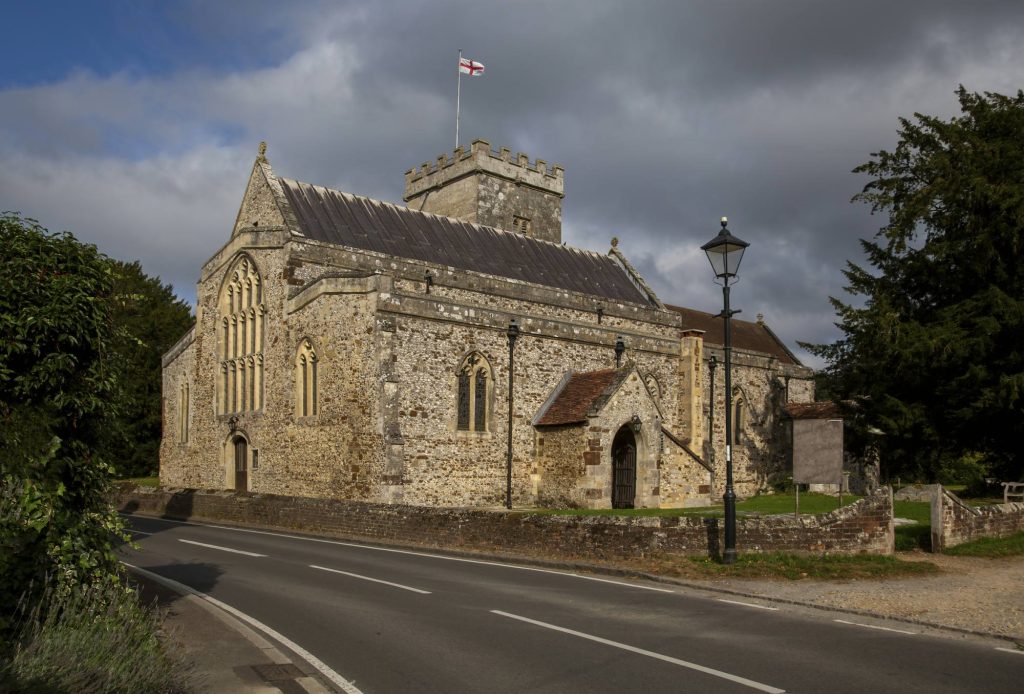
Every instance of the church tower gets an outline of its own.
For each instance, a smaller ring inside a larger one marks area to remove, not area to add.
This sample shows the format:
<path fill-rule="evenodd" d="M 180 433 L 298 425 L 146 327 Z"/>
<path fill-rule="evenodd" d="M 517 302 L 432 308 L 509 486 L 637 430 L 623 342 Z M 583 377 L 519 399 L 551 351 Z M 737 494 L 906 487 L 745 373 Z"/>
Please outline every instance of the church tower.
<path fill-rule="evenodd" d="M 508 147 L 493 153 L 487 140 L 473 140 L 469 151 L 460 146 L 454 150 L 454 156 L 440 155 L 435 163 L 428 162 L 406 172 L 403 199 L 410 209 L 458 218 L 467 221 L 525 234 L 538 239 L 561 243 L 561 201 L 564 196 L 564 169 L 556 164 L 549 169 L 545 161 L 538 159 L 531 165 L 527 155 L 520 153 L 513 158 Z"/>

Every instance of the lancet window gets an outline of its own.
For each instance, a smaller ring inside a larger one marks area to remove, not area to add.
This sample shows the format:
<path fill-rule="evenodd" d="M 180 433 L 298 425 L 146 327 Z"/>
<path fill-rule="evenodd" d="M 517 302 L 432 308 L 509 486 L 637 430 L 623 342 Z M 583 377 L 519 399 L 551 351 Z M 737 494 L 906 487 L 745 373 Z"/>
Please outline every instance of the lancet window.
<path fill-rule="evenodd" d="M 297 353 L 295 365 L 296 373 L 295 379 L 296 385 L 296 416 L 301 417 L 314 416 L 318 414 L 318 379 L 319 361 L 312 343 L 309 339 L 304 339 L 300 345 Z"/>
<path fill-rule="evenodd" d="M 218 374 L 218 411 L 223 414 L 260 410 L 263 404 L 263 381 L 264 369 L 263 350 L 266 313 L 259 271 L 250 257 L 242 256 L 236 261 L 227 275 L 219 301 L 220 315 L 219 345 L 220 367 Z"/>
<path fill-rule="evenodd" d="M 474 352 L 464 359 L 458 371 L 457 418 L 457 430 L 483 432 L 488 430 L 491 413 L 493 378 L 491 369 L 485 358 L 479 352 Z"/>
<path fill-rule="evenodd" d="M 179 419 L 179 442 L 183 444 L 188 442 L 189 436 L 189 408 L 190 404 L 189 397 L 189 384 L 186 382 L 180 386 L 178 413 Z"/>

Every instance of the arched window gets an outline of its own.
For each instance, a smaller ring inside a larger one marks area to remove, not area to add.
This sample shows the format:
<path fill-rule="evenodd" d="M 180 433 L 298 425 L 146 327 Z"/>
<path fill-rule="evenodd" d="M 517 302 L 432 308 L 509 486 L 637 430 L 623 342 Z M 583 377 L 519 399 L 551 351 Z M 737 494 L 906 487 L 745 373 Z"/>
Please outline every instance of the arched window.
<path fill-rule="evenodd" d="M 743 441 L 745 409 L 743 399 L 741 395 L 736 395 L 734 400 L 733 433 L 733 445 L 740 445 Z"/>
<path fill-rule="evenodd" d="M 493 384 L 492 372 L 486 359 L 478 352 L 474 352 L 464 359 L 458 371 L 457 430 L 483 432 L 489 430 L 489 425 Z"/>
<path fill-rule="evenodd" d="M 296 416 L 300 417 L 315 416 L 318 412 L 318 359 L 311 341 L 307 338 L 300 343 L 296 358 Z"/>
<path fill-rule="evenodd" d="M 189 434 L 189 384 L 186 382 L 181 385 L 179 397 L 179 406 L 178 410 L 179 418 L 179 442 L 183 444 L 188 442 Z"/>
<path fill-rule="evenodd" d="M 219 335 L 221 363 L 218 373 L 218 412 L 224 414 L 261 409 L 263 404 L 263 366 L 262 351 L 264 339 L 265 309 L 259 272 L 251 258 L 243 255 L 238 258 L 226 275 L 220 298 L 221 331 Z"/>

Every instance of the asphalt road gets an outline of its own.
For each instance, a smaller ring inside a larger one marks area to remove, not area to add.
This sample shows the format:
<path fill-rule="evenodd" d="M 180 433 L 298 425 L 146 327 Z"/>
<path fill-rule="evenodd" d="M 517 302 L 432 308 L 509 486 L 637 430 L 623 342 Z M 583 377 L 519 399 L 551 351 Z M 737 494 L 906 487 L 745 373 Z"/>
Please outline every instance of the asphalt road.
<path fill-rule="evenodd" d="M 829 692 L 1024 692 L 1024 654 L 998 649 L 999 643 L 977 639 L 934 636 L 913 626 L 858 617 L 712 595 L 676 586 L 572 573 L 260 531 L 185 523 L 136 516 L 129 518 L 141 550 L 121 549 L 123 560 L 188 585 L 268 625 L 315 656 L 365 693 L 544 692 Z"/>

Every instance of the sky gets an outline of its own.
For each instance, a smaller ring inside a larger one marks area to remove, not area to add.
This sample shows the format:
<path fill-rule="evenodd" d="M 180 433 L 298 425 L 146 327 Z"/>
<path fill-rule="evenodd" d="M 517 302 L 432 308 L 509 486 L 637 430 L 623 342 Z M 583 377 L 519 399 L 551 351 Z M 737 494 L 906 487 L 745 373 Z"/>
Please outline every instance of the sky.
<path fill-rule="evenodd" d="M 842 270 L 847 261 L 864 262 L 858 239 L 873 237 L 886 218 L 851 200 L 868 180 L 851 169 L 898 142 L 899 119 L 919 113 L 948 118 L 957 115 L 956 88 L 1012 94 L 1024 87 L 1024 2 L 919 0 L 838 2 L 785 0 L 543 0 L 378 0 L 374 2 L 82 0 L 71 2 L 4 2 L 5 35 L 0 62 L 0 210 L 19 211 L 54 231 L 67 230 L 114 258 L 136 261 L 192 303 L 200 266 L 228 240 L 260 140 L 276 173 L 283 176 L 401 204 L 404 171 L 454 149 L 458 50 L 487 67 L 484 76 L 462 79 L 461 144 L 477 138 L 564 166 L 563 239 L 572 245 L 606 253 L 612 237 L 664 302 L 720 312 L 723 299 L 700 246 L 718 233 L 720 216 L 729 216 L 731 233 L 750 243 L 730 300 L 749 321 L 759 314 L 807 365 L 822 366 L 795 343 L 828 343 L 840 337 L 829 296 L 844 298 Z"/>

